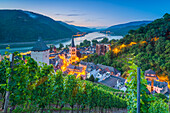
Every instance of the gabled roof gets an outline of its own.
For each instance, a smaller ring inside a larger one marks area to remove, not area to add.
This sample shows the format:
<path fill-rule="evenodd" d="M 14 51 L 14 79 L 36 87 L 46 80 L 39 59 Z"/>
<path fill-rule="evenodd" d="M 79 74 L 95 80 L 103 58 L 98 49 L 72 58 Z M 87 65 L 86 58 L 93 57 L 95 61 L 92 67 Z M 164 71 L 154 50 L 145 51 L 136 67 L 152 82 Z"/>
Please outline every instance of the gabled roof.
<path fill-rule="evenodd" d="M 75 66 L 71 64 L 70 63 L 67 67 L 67 68 L 74 69 L 75 69 Z"/>
<path fill-rule="evenodd" d="M 153 70 L 149 69 L 150 70 L 146 70 L 145 73 L 146 74 L 156 74 Z"/>
<path fill-rule="evenodd" d="M 44 42 L 40 36 L 38 40 L 39 41 L 37 41 L 31 50 L 32 51 L 44 51 L 49 49 L 49 48 Z"/>
<path fill-rule="evenodd" d="M 76 69 L 80 71 L 82 71 L 83 68 L 78 66 L 75 66 L 71 64 L 70 63 L 67 67 L 67 68 L 72 69 Z"/>
<path fill-rule="evenodd" d="M 80 63 L 82 65 L 87 65 L 87 62 L 85 62 L 81 60 Z"/>
<path fill-rule="evenodd" d="M 157 81 L 154 80 L 154 85 L 155 87 L 159 86 L 157 87 L 162 88 L 163 87 L 164 88 L 168 86 L 168 83 L 167 82 L 163 82 Z M 151 81 L 147 81 L 147 84 L 150 85 L 151 85 Z"/>
<path fill-rule="evenodd" d="M 99 83 L 105 84 L 105 85 L 113 87 L 114 86 L 117 84 L 117 80 L 121 80 L 119 81 L 124 83 L 126 79 L 125 79 L 121 77 L 113 76 L 111 76 L 109 77 Z"/>
<path fill-rule="evenodd" d="M 100 69 L 105 70 L 105 69 L 111 71 L 109 72 L 114 72 L 115 76 L 119 71 L 118 70 L 110 66 L 103 65 L 101 64 L 97 64 L 96 69 Z"/>
<path fill-rule="evenodd" d="M 168 83 L 167 82 L 163 82 L 157 81 L 154 80 L 154 85 L 155 87 L 164 88 L 159 92 L 162 93 L 166 93 L 166 88 L 168 87 Z M 151 86 L 151 81 L 147 81 L 147 84 Z M 168 92 L 168 91 L 167 90 L 167 92 Z"/>

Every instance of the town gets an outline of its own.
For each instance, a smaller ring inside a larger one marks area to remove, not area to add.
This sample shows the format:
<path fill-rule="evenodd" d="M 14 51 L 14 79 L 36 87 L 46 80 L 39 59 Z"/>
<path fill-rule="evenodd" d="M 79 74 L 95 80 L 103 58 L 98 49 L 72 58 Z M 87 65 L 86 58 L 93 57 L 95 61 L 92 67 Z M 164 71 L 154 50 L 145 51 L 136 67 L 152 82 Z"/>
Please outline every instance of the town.
<path fill-rule="evenodd" d="M 57 48 L 54 45 L 49 47 L 47 46 L 41 37 L 40 37 L 33 47 L 30 51 L 25 53 L 21 53 L 23 56 L 23 61 L 25 56 L 29 56 L 39 63 L 39 65 L 44 65 L 41 63 L 45 63 L 48 65 L 52 64 L 54 68 L 55 71 L 60 70 L 64 73 L 64 74 L 69 75 L 71 74 L 76 76 L 76 78 L 81 77 L 81 79 L 87 80 L 91 80 L 94 82 L 105 85 L 111 87 L 115 89 L 118 89 L 123 91 L 126 92 L 127 86 L 124 84 L 128 81 L 127 80 L 121 76 L 121 72 L 114 67 L 104 65 L 100 64 L 95 64 L 92 62 L 88 62 L 82 61 L 85 59 L 91 54 L 105 55 L 105 53 L 111 50 L 111 45 L 102 43 L 100 44 L 96 44 L 96 46 L 83 47 L 77 48 L 75 44 L 73 36 L 70 43 L 71 45 L 70 47 L 66 49 L 62 49 L 58 51 L 57 52 Z M 157 93 L 161 93 L 169 97 L 170 90 L 169 90 L 167 82 L 160 82 L 154 71 L 150 69 L 147 69 L 144 74 L 147 81 L 147 86 L 148 92 L 146 93 L 153 93 L 151 94 Z M 120 48 L 125 47 L 124 43 Z M 156 38 L 152 38 L 156 41 L 158 39 Z M 147 42 L 143 42 L 141 43 L 145 43 Z M 133 44 L 135 43 L 131 43 L 131 45 Z M 0 60 L 2 59 L 1 57 Z"/>
<path fill-rule="evenodd" d="M 155 1 L 149 0 L 145 1 L 133 0 L 121 1 L 123 0 L 0 0 L 0 113 L 170 113 L 170 12 L 170 0 Z"/>

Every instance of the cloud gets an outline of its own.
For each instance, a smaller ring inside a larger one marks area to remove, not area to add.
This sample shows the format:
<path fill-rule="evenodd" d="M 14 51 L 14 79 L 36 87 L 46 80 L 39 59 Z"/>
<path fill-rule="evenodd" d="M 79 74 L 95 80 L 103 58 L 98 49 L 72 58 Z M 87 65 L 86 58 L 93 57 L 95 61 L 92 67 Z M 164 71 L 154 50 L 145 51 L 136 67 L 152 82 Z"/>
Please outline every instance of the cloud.
<path fill-rule="evenodd" d="M 86 14 L 78 14 L 74 13 L 70 14 L 64 14 L 58 13 L 54 15 L 61 16 L 82 16 Z"/>
<path fill-rule="evenodd" d="M 68 14 L 65 16 L 81 16 L 83 14 Z"/>
<path fill-rule="evenodd" d="M 65 14 L 54 14 L 58 16 L 63 16 Z"/>
<path fill-rule="evenodd" d="M 76 21 L 65 21 L 63 22 L 70 23 L 74 23 Z"/>
<path fill-rule="evenodd" d="M 93 19 L 86 19 L 85 22 L 92 22 L 96 20 Z"/>

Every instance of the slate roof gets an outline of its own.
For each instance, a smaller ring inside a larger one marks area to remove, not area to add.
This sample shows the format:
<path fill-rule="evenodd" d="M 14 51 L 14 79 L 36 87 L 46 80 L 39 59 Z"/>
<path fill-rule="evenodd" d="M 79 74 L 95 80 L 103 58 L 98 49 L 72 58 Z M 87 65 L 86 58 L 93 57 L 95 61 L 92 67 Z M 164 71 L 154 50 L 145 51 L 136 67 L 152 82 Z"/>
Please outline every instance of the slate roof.
<path fill-rule="evenodd" d="M 160 88 L 164 87 L 162 88 L 164 88 L 168 86 L 168 84 L 169 83 L 165 82 L 154 81 L 154 86 L 158 87 L 157 86 Z M 151 85 L 151 81 L 147 81 L 147 84 L 150 85 Z"/>
<path fill-rule="evenodd" d="M 87 63 L 88 62 L 80 61 L 81 66 L 82 65 L 86 65 Z"/>
<path fill-rule="evenodd" d="M 49 47 L 47 47 L 47 46 L 44 42 L 41 37 L 40 37 L 31 50 L 32 51 L 44 51 L 49 49 Z"/>
<path fill-rule="evenodd" d="M 82 65 L 86 65 L 88 69 L 89 68 L 93 68 L 92 69 L 96 67 L 96 65 L 94 63 L 90 62 L 88 62 L 80 61 L 81 66 Z"/>
<path fill-rule="evenodd" d="M 114 72 L 115 76 L 119 71 L 118 70 L 110 66 L 103 65 L 101 64 L 97 64 L 96 69 L 98 69 L 107 70 L 108 72 L 108 68 L 110 72 Z"/>
<path fill-rule="evenodd" d="M 100 83 L 104 84 L 108 86 L 114 87 L 117 83 L 117 80 L 119 80 L 124 83 L 126 79 L 125 79 L 121 77 L 113 76 L 111 76 L 102 81 Z"/>
<path fill-rule="evenodd" d="M 78 66 L 75 66 L 71 64 L 70 63 L 68 67 L 67 65 L 67 68 L 74 69 L 79 69 L 77 70 L 82 71 L 83 68 Z"/>
<path fill-rule="evenodd" d="M 163 88 L 163 90 L 161 90 L 161 92 L 162 94 L 165 90 L 166 92 L 166 86 L 167 88 L 168 84 L 167 82 L 163 82 L 155 81 L 154 79 L 154 86 L 156 87 Z M 147 81 L 147 84 L 151 86 L 151 81 Z"/>
<path fill-rule="evenodd" d="M 71 47 L 75 47 L 74 40 L 73 36 L 72 39 Z"/>
<path fill-rule="evenodd" d="M 86 71 L 89 72 L 95 69 L 96 67 L 96 65 L 95 64 L 91 62 L 87 62 L 87 66 Z"/>
<path fill-rule="evenodd" d="M 146 74 L 156 74 L 153 70 L 149 69 L 150 70 L 146 70 L 145 73 Z"/>
<path fill-rule="evenodd" d="M 67 68 L 74 69 L 76 67 L 73 65 L 69 64 L 67 67 Z"/>

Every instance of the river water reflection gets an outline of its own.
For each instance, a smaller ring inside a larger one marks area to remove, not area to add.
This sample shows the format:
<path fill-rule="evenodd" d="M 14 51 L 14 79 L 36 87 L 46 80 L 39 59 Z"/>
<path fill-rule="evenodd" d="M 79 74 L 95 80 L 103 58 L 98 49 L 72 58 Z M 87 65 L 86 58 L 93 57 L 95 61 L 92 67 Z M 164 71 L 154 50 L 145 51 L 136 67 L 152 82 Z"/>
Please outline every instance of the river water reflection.
<path fill-rule="evenodd" d="M 81 43 L 79 42 L 84 42 L 82 41 L 86 39 L 91 41 L 92 40 L 99 37 L 107 37 L 109 40 L 114 39 L 120 39 L 124 37 L 120 36 L 111 36 L 101 33 L 97 32 L 94 32 L 87 34 L 81 37 L 78 37 L 74 39 L 76 45 L 79 44 Z M 24 47 L 10 48 L 10 51 L 8 52 L 20 51 L 18 52 L 23 52 L 30 51 L 32 47 L 30 46 L 26 47 Z M 60 42 L 61 43 L 65 46 L 65 45 L 69 45 L 71 43 L 71 39 L 67 41 L 62 42 L 64 41 L 61 41 L 53 44 L 57 46 L 55 47 L 59 47 Z M 0 49 L 0 53 L 3 54 L 5 53 L 6 49 Z M 47 43 L 47 45 L 49 45 L 52 43 Z M 97 39 L 99 41 L 103 39 Z"/>

